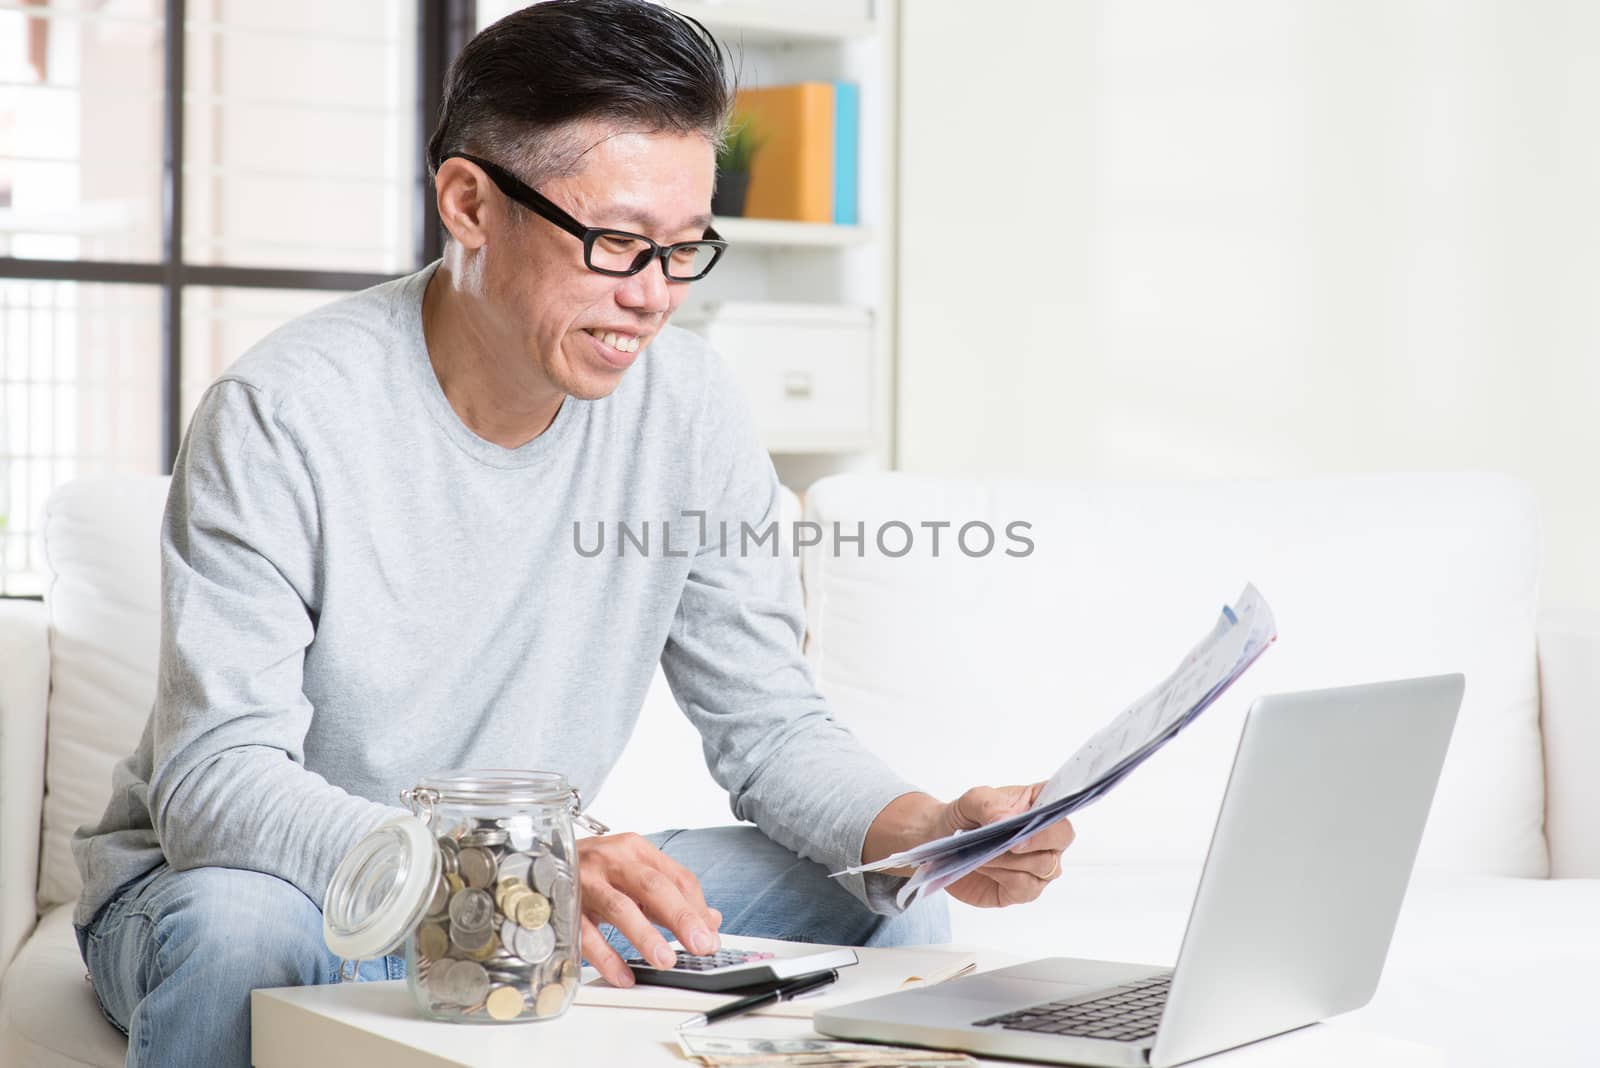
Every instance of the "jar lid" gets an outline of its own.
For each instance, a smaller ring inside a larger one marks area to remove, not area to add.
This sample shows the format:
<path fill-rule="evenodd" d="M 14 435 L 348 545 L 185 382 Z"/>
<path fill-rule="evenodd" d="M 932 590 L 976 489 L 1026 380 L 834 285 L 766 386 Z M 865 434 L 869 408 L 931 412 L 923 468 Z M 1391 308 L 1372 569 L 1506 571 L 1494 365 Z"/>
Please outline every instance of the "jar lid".
<path fill-rule="evenodd" d="M 439 878 L 441 862 L 435 840 L 424 823 L 415 816 L 404 814 L 391 819 L 357 842 L 341 861 L 330 882 L 323 905 L 323 930 L 325 943 L 332 952 L 344 960 L 362 961 L 380 958 L 397 947 L 421 919 Z"/>
<path fill-rule="evenodd" d="M 420 787 L 433 791 L 437 802 L 447 804 L 533 804 L 566 803 L 571 799 L 571 789 L 564 775 L 556 772 L 501 769 L 462 769 L 425 776 L 420 783 Z"/>

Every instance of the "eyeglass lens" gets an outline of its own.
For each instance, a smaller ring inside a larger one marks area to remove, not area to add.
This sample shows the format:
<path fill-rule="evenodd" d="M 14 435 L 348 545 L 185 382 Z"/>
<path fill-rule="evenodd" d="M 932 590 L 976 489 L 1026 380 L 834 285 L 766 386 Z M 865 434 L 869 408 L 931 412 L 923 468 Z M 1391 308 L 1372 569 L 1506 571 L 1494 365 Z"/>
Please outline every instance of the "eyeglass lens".
<path fill-rule="evenodd" d="M 655 251 L 651 245 L 637 237 L 619 233 L 607 233 L 595 237 L 590 252 L 590 266 L 599 270 L 626 272 L 635 271 L 646 265 L 648 256 Z M 707 270 L 716 257 L 716 247 L 704 244 L 690 244 L 677 247 L 667 261 L 667 277 L 682 280 L 692 280 Z"/>

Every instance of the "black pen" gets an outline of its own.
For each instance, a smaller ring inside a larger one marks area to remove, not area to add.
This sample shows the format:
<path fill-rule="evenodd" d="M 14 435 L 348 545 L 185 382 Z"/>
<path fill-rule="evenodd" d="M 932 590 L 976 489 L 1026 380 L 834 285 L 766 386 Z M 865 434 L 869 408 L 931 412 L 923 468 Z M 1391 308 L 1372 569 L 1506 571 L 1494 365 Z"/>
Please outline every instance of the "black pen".
<path fill-rule="evenodd" d="M 679 1030 L 695 1028 L 745 1014 L 768 1005 L 788 1000 L 820 989 L 836 981 L 839 976 L 837 968 L 796 977 L 787 980 L 770 990 L 734 1001 L 689 1018 L 679 1025 Z"/>

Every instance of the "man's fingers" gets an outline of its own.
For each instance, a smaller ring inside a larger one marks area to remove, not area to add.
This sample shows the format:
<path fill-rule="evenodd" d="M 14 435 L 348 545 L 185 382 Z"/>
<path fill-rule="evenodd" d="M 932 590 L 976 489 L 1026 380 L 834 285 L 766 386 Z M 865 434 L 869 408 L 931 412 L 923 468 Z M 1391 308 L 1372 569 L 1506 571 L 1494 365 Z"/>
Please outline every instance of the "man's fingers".
<path fill-rule="evenodd" d="M 609 923 L 630 941 L 644 959 L 661 968 L 670 968 L 676 961 L 676 954 L 629 895 L 613 886 L 602 885 L 591 891 L 586 887 L 584 909 L 587 918 Z"/>
<path fill-rule="evenodd" d="M 985 825 L 1024 811 L 1027 806 L 1030 787 L 1014 786 L 1001 788 L 985 787 L 975 787 L 962 794 L 953 804 L 953 821 L 958 828 L 970 829 Z"/>
<path fill-rule="evenodd" d="M 692 953 L 713 953 L 721 946 L 716 934 L 723 917 L 707 906 L 696 876 L 642 837 L 630 833 L 586 840 L 580 847 L 585 909 L 599 921 L 612 923 L 652 962 L 668 968 L 675 961 L 663 938 L 649 925 L 654 922 L 669 929 Z"/>
<path fill-rule="evenodd" d="M 1001 855 L 983 866 L 984 871 L 999 870 L 1023 873 L 1047 881 L 1059 874 L 1060 852 L 1048 851 L 1033 851 L 1019 854 L 1014 852 Z"/>
<path fill-rule="evenodd" d="M 1030 902 L 1039 897 L 1048 881 L 1028 873 L 997 869 L 984 872 L 999 888 L 1000 905 Z"/>
<path fill-rule="evenodd" d="M 705 955 L 716 951 L 717 941 L 711 931 L 703 900 L 698 904 L 691 903 L 668 872 L 648 867 L 633 874 L 627 888 L 645 916 L 672 931 L 681 943 L 694 953 Z"/>
<path fill-rule="evenodd" d="M 581 955 L 613 986 L 624 988 L 634 986 L 635 980 L 632 971 L 601 934 L 596 923 L 587 916 L 581 918 Z"/>
<path fill-rule="evenodd" d="M 1031 836 L 1009 851 L 1014 854 L 1023 854 L 1041 851 L 1050 851 L 1059 852 L 1067 848 L 1075 839 L 1075 831 L 1069 819 L 1062 819 Z"/>
<path fill-rule="evenodd" d="M 682 944 L 696 954 L 709 954 L 721 947 L 715 932 L 720 925 L 720 915 L 714 921 L 697 879 L 689 870 L 643 839 L 636 841 L 637 858 L 614 880 L 625 884 L 627 890 L 651 919 L 672 931 Z"/>
<path fill-rule="evenodd" d="M 722 919 L 721 913 L 708 907 L 698 880 L 693 873 L 663 853 L 658 853 L 658 867 L 664 871 L 688 906 L 691 914 L 683 918 L 682 922 L 669 922 L 664 924 L 677 933 L 682 943 L 696 953 L 707 954 L 720 950 L 720 941 L 716 933 L 720 927 Z"/>
<path fill-rule="evenodd" d="M 712 912 L 705 899 L 699 883 L 692 873 L 679 867 L 677 872 L 668 871 L 680 893 L 685 899 L 706 921 L 710 922 Z M 665 858 L 670 862 L 670 858 Z"/>

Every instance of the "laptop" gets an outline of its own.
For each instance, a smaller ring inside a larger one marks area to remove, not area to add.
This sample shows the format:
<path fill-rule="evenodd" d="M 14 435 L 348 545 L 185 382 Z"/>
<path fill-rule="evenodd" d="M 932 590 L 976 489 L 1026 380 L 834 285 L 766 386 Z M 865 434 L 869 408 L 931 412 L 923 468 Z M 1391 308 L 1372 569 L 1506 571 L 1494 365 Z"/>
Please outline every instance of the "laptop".
<path fill-rule="evenodd" d="M 834 1037 L 951 1049 L 1023 1060 L 1101 1066 L 1172 1066 L 1297 1028 L 1365 1005 L 1376 989 L 1464 690 L 1462 674 L 1260 697 L 1248 712 L 1179 955 L 1174 967 L 1063 958 L 1046 959 L 816 1012 L 815 1030 Z"/>

